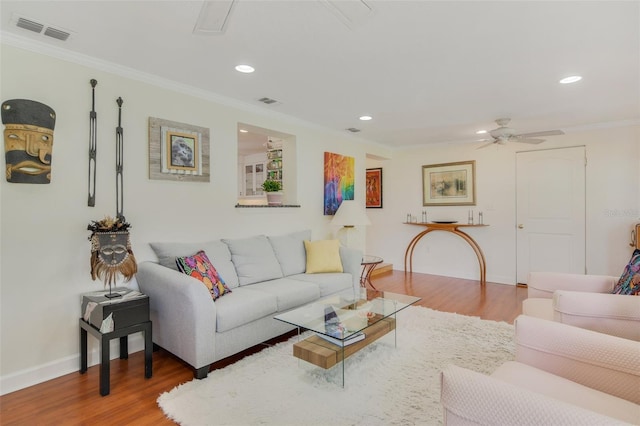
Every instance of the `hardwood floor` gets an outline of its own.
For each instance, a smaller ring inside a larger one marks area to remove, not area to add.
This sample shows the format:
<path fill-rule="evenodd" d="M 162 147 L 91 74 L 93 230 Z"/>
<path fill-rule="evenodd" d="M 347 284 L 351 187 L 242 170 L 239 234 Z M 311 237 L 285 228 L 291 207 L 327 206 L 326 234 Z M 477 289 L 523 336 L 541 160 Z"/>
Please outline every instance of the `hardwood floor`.
<path fill-rule="evenodd" d="M 104 397 L 99 396 L 99 366 L 90 367 L 85 374 L 73 373 L 0 397 L 0 425 L 128 425 L 173 425 L 172 421 L 166 418 L 156 403 L 157 396 L 193 378 L 193 372 L 188 366 L 165 351 L 161 350 L 153 353 L 153 378 L 144 379 L 144 361 L 142 352 L 131 354 L 128 360 L 111 360 L 111 394 Z M 483 289 L 476 280 L 465 280 L 431 275 L 393 271 L 373 276 L 372 283 L 379 290 L 415 295 L 422 298 L 419 305 L 438 310 L 480 317 L 489 320 L 512 322 L 521 312 L 521 303 L 527 293 L 526 288 L 488 283 Z M 262 347 L 257 347 L 238 356 L 216 363 L 215 368 L 221 368 Z"/>

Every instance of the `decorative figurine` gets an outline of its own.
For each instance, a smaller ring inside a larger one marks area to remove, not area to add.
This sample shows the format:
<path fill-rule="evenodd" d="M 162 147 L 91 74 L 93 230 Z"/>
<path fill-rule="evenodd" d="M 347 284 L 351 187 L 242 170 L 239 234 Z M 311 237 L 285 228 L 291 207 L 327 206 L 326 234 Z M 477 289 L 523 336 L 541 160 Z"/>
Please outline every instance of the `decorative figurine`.
<path fill-rule="evenodd" d="M 123 275 L 125 281 L 129 281 L 137 271 L 137 263 L 131 248 L 129 232 L 130 224 L 119 218 L 107 217 L 100 221 L 92 221 L 86 228 L 93 232 L 89 238 L 91 242 L 91 275 L 93 280 L 100 278 L 105 286 L 109 285 L 109 294 L 104 296 L 110 298 L 121 296 L 111 291 L 119 274 Z"/>

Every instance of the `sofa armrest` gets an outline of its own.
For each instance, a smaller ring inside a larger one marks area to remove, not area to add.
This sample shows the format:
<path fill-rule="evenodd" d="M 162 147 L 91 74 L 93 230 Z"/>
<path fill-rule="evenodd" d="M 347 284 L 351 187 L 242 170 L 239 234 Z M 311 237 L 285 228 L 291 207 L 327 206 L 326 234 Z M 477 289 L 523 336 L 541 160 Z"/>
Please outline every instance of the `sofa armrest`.
<path fill-rule="evenodd" d="M 521 315 L 515 320 L 516 361 L 526 364 L 583 385 L 638 404 L 640 403 L 640 342 L 621 338 L 552 321 Z"/>
<path fill-rule="evenodd" d="M 611 293 L 619 278 L 618 277 L 599 275 L 586 275 L 562 273 L 550 272 L 530 272 L 528 278 L 528 298 L 544 298 L 551 299 L 555 290 L 565 290 L 600 293 Z"/>
<path fill-rule="evenodd" d="M 558 290 L 554 293 L 553 300 L 554 317 L 555 321 L 636 341 L 640 341 L 640 297 L 614 294 L 590 293 Z"/>
<path fill-rule="evenodd" d="M 363 254 L 361 250 L 344 247 L 340 246 L 340 255 L 344 272 L 352 275 L 353 284 L 354 290 L 358 290 L 360 287 L 360 282 L 361 266 Z"/>
<path fill-rule="evenodd" d="M 455 365 L 449 365 L 441 372 L 441 400 L 444 410 L 444 425 L 559 425 L 563 424 L 598 425 L 622 424 L 619 420 L 610 418 L 552 398 Z"/>
<path fill-rule="evenodd" d="M 215 354 L 214 347 L 216 324 L 216 307 L 206 287 L 198 280 L 182 273 L 149 261 L 138 264 L 137 280 L 141 291 L 149 296 L 151 318 L 153 322 L 153 342 L 182 359 L 192 366 L 197 369 L 213 363 Z"/>

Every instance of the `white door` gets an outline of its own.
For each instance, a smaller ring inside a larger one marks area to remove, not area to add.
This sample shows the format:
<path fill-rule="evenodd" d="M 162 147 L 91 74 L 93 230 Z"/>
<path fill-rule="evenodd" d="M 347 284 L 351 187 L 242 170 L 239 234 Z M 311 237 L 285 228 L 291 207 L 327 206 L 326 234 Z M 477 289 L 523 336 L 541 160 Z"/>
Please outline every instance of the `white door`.
<path fill-rule="evenodd" d="M 516 202 L 517 283 L 526 284 L 529 271 L 566 272 L 584 274 L 586 258 L 585 239 L 585 174 L 586 158 L 584 146 L 567 148 L 522 152 L 516 154 Z"/>

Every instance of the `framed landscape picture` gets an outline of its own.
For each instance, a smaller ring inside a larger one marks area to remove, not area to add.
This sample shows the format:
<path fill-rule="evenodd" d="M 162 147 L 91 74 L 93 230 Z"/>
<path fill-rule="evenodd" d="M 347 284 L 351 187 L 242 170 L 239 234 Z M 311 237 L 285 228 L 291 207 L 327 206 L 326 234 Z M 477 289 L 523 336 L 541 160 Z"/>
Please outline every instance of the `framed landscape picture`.
<path fill-rule="evenodd" d="M 366 170 L 366 208 L 382 208 L 383 204 L 383 194 L 382 187 L 383 183 L 382 178 L 382 168 L 372 168 Z"/>
<path fill-rule="evenodd" d="M 472 205 L 476 205 L 475 190 L 475 161 L 466 161 L 462 162 L 446 163 L 422 166 L 423 200 L 423 206 L 441 206 Z"/>

